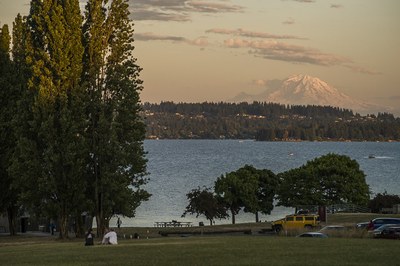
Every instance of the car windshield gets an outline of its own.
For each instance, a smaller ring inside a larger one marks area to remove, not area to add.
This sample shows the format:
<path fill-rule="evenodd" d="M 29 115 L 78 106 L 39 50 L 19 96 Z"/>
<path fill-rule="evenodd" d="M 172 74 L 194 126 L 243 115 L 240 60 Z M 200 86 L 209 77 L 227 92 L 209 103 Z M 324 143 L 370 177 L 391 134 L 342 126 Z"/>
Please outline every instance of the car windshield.
<path fill-rule="evenodd" d="M 374 230 L 378 231 L 381 231 L 386 228 L 389 227 L 397 225 L 395 224 L 386 224 L 382 225 Z"/>
<path fill-rule="evenodd" d="M 336 226 L 327 226 L 321 229 L 320 231 L 333 230 L 341 230 L 345 228 L 346 227 L 338 225 Z"/>

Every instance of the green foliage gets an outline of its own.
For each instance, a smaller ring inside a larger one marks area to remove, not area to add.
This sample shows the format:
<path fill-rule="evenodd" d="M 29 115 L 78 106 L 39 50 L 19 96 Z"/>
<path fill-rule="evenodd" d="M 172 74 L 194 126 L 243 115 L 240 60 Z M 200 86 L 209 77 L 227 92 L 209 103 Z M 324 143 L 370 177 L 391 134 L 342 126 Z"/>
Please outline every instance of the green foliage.
<path fill-rule="evenodd" d="M 400 140 L 400 118 L 395 118 L 392 114 L 381 113 L 376 116 L 372 115 L 362 116 L 349 110 L 332 107 L 314 106 L 287 106 L 275 103 L 255 102 L 251 104 L 245 103 L 184 103 L 162 102 L 158 104 L 144 103 L 145 114 L 147 121 L 147 138 L 157 138 L 212 139 L 224 138 L 231 139 L 255 139 L 260 141 L 329 140 L 337 141 L 346 140 L 366 140 L 371 141 Z"/>
<path fill-rule="evenodd" d="M 332 154 L 328 154 L 307 162 L 304 166 L 278 174 L 281 183 L 279 188 L 278 195 L 279 205 L 291 207 L 302 205 L 327 205 L 345 203 L 350 203 L 360 205 L 367 205 L 369 198 L 369 187 L 366 182 L 364 173 L 359 167 L 358 163 L 347 156 Z"/>
<path fill-rule="evenodd" d="M 136 207 L 143 201 L 149 198 L 150 194 L 139 188 L 148 181 L 143 177 L 146 173 L 146 161 L 144 157 L 143 142 L 145 134 L 145 127 L 142 118 L 138 115 L 140 111 L 140 102 L 139 93 L 142 88 L 142 82 L 139 78 L 140 69 L 133 55 L 133 28 L 126 1 L 118 0 L 113 0 L 107 8 L 106 1 L 91 0 L 86 4 L 85 19 L 83 27 L 83 41 L 85 52 L 83 59 L 84 64 L 82 81 L 85 86 L 89 99 L 86 105 L 86 111 L 89 122 L 86 137 L 91 158 L 88 162 L 89 166 L 87 173 L 89 179 L 93 187 L 88 193 L 94 205 L 94 214 L 101 232 L 108 226 L 107 221 L 114 214 L 118 213 L 130 217 L 134 216 Z"/>
<path fill-rule="evenodd" d="M 400 197 L 397 195 L 393 195 L 389 194 L 388 195 L 386 191 L 384 193 L 380 193 L 376 194 L 374 198 L 369 201 L 368 206 L 371 210 L 371 212 L 376 213 L 377 213 L 381 212 L 382 208 L 391 208 L 395 205 L 400 203 Z"/>
<path fill-rule="evenodd" d="M 271 171 L 267 169 L 263 169 L 261 170 L 257 170 L 258 179 L 257 200 L 257 205 L 253 208 L 249 208 L 250 212 L 255 213 L 260 212 L 264 214 L 270 214 L 274 207 L 274 201 L 277 190 L 279 183 L 277 176 Z M 258 219 L 255 220 L 258 222 Z"/>
<path fill-rule="evenodd" d="M 15 153 L 16 157 L 14 168 L 19 174 L 17 178 L 22 187 L 32 183 L 37 185 L 37 189 L 27 194 L 27 199 L 48 216 L 59 219 L 60 237 L 68 237 L 68 217 L 72 214 L 81 213 L 85 207 L 84 192 L 86 187 L 86 183 L 83 175 L 85 167 L 85 141 L 82 133 L 86 127 L 84 113 L 82 109 L 83 95 L 79 82 L 81 74 L 83 48 L 81 42 L 81 28 L 82 20 L 77 1 L 50 1 L 33 2 L 31 12 L 28 18 L 27 29 L 29 33 L 25 47 L 28 54 L 28 67 L 31 71 L 29 77 L 28 85 L 35 94 L 32 111 L 30 135 L 21 134 L 27 139 L 20 142 L 20 149 L 21 153 Z M 30 161 L 35 170 L 27 172 L 25 167 Z M 38 157 L 33 158 L 27 157 L 25 153 L 34 154 Z"/>
<path fill-rule="evenodd" d="M 141 188 L 146 182 L 146 161 L 143 146 L 145 127 L 139 114 L 141 110 L 139 93 L 142 89 L 142 82 L 139 78 L 140 69 L 133 55 L 133 25 L 129 18 L 128 3 L 123 0 L 106 1 L 88 0 L 84 19 L 81 14 L 78 0 L 32 1 L 29 16 L 24 20 L 19 14 L 14 22 L 12 60 L 9 54 L 10 37 L 6 38 L 6 29 L 2 30 L 0 41 L 1 71 L 9 69 L 0 76 L 0 82 L 7 82 L 10 86 L 1 91 L 7 97 L 1 97 L 2 105 L 2 119 L 7 117 L 5 124 L 13 126 L 5 139 L 10 142 L 4 145 L 12 160 L 2 154 L 5 164 L 0 166 L 0 170 L 11 174 L 6 189 L 18 188 L 21 193 L 15 193 L 31 213 L 57 219 L 61 238 L 67 237 L 67 227 L 68 219 L 80 220 L 82 212 L 87 211 L 98 218 L 98 225 L 103 230 L 109 218 L 115 213 L 132 217 L 140 203 L 150 197 L 149 193 Z"/>
<path fill-rule="evenodd" d="M 199 186 L 197 189 L 193 189 L 188 193 L 186 195 L 189 202 L 182 217 L 184 217 L 188 214 L 196 214 L 196 218 L 203 214 L 210 222 L 210 225 L 212 225 L 215 219 L 222 219 L 228 217 L 227 211 L 225 207 L 221 202 L 219 198 L 211 191 L 211 188 L 206 188 L 205 186 L 202 190 Z"/>
<path fill-rule="evenodd" d="M 232 223 L 235 224 L 235 216 L 243 207 L 245 212 L 250 212 L 256 214 L 256 220 L 258 223 L 258 212 L 261 212 L 265 214 L 269 214 L 273 208 L 273 201 L 275 194 L 275 192 L 278 182 L 274 174 L 268 170 L 259 170 L 249 165 L 245 165 L 245 166 L 233 172 L 227 173 L 224 177 L 223 175 L 216 180 L 215 185 L 215 191 L 232 213 Z"/>
<path fill-rule="evenodd" d="M 6 210 L 10 227 L 10 235 L 16 235 L 16 219 L 19 202 L 18 188 L 13 187 L 12 181 L 12 177 L 8 169 L 11 162 L 12 154 L 14 152 L 16 140 L 15 129 L 13 125 L 13 120 L 17 110 L 15 106 L 19 96 L 17 91 L 13 84 L 15 80 L 14 70 L 15 68 L 10 56 L 10 46 L 11 38 L 8 25 L 3 25 L 0 29 L 0 156 L 0 213 Z"/>

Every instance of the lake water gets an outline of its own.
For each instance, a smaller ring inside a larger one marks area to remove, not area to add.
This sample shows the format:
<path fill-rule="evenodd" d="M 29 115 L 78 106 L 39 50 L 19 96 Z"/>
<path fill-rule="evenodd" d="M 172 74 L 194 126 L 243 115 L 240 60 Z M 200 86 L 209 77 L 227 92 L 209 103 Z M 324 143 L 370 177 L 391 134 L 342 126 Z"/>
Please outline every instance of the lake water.
<path fill-rule="evenodd" d="M 271 169 L 275 174 L 303 165 L 309 160 L 330 153 L 343 154 L 357 160 L 366 175 L 366 179 L 373 193 L 377 193 L 386 191 L 390 194 L 400 195 L 400 143 L 374 142 L 263 142 L 231 140 L 145 140 L 144 147 L 147 152 L 149 176 L 150 180 L 145 188 L 153 195 L 148 202 L 144 202 L 137 210 L 136 215 L 133 219 L 123 218 L 123 226 L 153 226 L 154 222 L 175 220 L 192 222 L 196 224 L 201 221 L 207 224 L 207 220 L 203 217 L 196 218 L 194 214 L 181 218 L 187 204 L 186 193 L 195 188 L 204 186 L 212 187 L 216 179 L 223 174 L 236 170 L 246 164 L 250 164 L 259 169 Z M 271 221 L 293 212 L 291 208 L 275 207 L 271 215 L 261 215 L 261 220 Z M 237 217 L 237 223 L 255 221 L 254 215 L 241 212 Z M 230 218 L 223 220 L 216 220 L 216 224 L 231 223 Z M 370 154 L 376 155 L 374 159 L 368 158 Z M 115 221 L 111 220 L 109 225 L 114 226 Z"/>

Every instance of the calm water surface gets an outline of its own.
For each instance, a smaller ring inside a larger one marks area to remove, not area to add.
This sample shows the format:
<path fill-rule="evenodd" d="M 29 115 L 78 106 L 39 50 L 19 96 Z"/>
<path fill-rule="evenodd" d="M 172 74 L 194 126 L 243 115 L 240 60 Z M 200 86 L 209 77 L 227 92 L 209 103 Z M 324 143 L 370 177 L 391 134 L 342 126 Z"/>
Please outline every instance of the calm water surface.
<path fill-rule="evenodd" d="M 137 210 L 136 217 L 132 219 L 123 218 L 123 226 L 152 226 L 157 221 L 169 221 L 173 220 L 190 221 L 196 224 L 200 221 L 207 222 L 204 217 L 197 218 L 191 215 L 181 218 L 187 203 L 186 193 L 199 186 L 212 186 L 217 178 L 221 175 L 238 169 L 246 164 L 250 164 L 259 169 L 270 168 L 275 174 L 303 165 L 309 160 L 330 153 L 343 154 L 357 160 L 365 174 L 367 182 L 374 193 L 386 191 L 390 194 L 400 194 L 400 143 L 353 142 L 264 142 L 230 140 L 145 140 L 144 147 L 147 152 L 149 177 L 150 181 L 145 187 L 152 195 L 149 201 L 143 203 Z M 274 220 L 294 211 L 290 208 L 275 207 L 273 214 L 260 216 L 262 220 Z M 251 222 L 255 220 L 253 214 L 240 213 L 237 218 L 237 222 Z M 225 220 L 217 220 L 216 224 L 232 222 L 229 218 Z M 367 158 L 371 154 L 375 155 L 374 159 Z"/>

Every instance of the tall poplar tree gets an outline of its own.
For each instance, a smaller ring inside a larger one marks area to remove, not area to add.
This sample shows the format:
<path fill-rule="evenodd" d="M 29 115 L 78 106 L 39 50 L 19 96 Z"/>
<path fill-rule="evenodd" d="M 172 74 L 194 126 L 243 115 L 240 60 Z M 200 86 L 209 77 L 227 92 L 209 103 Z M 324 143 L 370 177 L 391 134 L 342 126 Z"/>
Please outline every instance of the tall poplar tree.
<path fill-rule="evenodd" d="M 86 185 L 83 177 L 85 164 L 85 154 L 83 133 L 85 126 L 82 107 L 83 103 L 83 91 L 80 85 L 82 66 L 83 47 L 81 41 L 81 31 L 82 19 L 79 8 L 79 0 L 46 0 L 31 2 L 31 8 L 27 23 L 28 29 L 27 48 L 27 63 L 31 71 L 28 83 L 29 89 L 34 93 L 34 100 L 32 109 L 33 119 L 29 124 L 31 134 L 21 141 L 13 169 L 17 172 L 24 172 L 20 176 L 20 185 L 34 184 L 30 190 L 26 189 L 27 197 L 39 209 L 44 210 L 47 215 L 58 220 L 61 238 L 68 237 L 68 217 L 84 208 L 85 198 L 84 192 Z"/>
<path fill-rule="evenodd" d="M 148 199 L 150 195 L 140 187 L 146 183 L 146 161 L 144 156 L 143 143 L 145 131 L 145 125 L 139 114 L 141 109 L 139 94 L 142 89 L 142 82 L 139 78 L 140 69 L 133 55 L 133 25 L 129 18 L 129 13 L 127 1 L 113 0 L 106 9 L 106 1 L 98 0 L 89 0 L 86 7 L 83 31 L 85 48 L 83 81 L 90 99 L 87 106 L 87 112 L 89 120 L 89 129 L 86 136 L 88 140 L 91 158 L 88 175 L 93 186 L 92 197 L 95 207 L 95 211 L 98 233 L 102 234 L 112 215 L 117 214 L 133 217 L 141 201 Z"/>
<path fill-rule="evenodd" d="M 20 203 L 24 210 L 29 207 L 32 214 L 39 212 L 41 200 L 36 190 L 37 187 L 36 178 L 31 178 L 40 176 L 40 171 L 39 156 L 37 156 L 36 142 L 38 134 L 34 131 L 35 127 L 33 112 L 33 106 L 34 98 L 37 93 L 33 90 L 28 90 L 28 80 L 32 74 L 32 69 L 28 63 L 32 61 L 32 49 L 26 16 L 24 19 L 19 13 L 13 24 L 13 36 L 12 55 L 14 66 L 14 73 L 15 77 L 13 85 L 19 92 L 19 100 L 15 103 L 16 111 L 14 115 L 13 129 L 15 130 L 16 140 L 15 149 L 12 156 L 12 163 L 10 164 L 9 171 L 12 177 L 13 189 L 18 188 Z"/>
<path fill-rule="evenodd" d="M 0 212 L 7 211 L 7 214 L 9 223 L 10 235 L 16 235 L 16 219 L 18 207 L 18 194 L 17 189 L 14 188 L 12 176 L 9 171 L 9 168 L 16 141 L 15 134 L 13 127 L 13 120 L 16 109 L 16 102 L 18 99 L 18 93 L 13 85 L 14 77 L 14 66 L 11 60 L 10 51 L 11 38 L 8 25 L 3 25 L 0 29 L 0 184 Z"/>
<path fill-rule="evenodd" d="M 142 89 L 142 82 L 139 78 L 140 69 L 133 55 L 133 25 L 130 20 L 127 1 L 115 0 L 109 3 L 99 0 L 89 0 L 86 7 L 84 24 L 80 13 L 78 0 L 44 0 L 31 2 L 30 14 L 24 22 L 21 17 L 17 17 L 14 32 L 13 57 L 15 61 L 16 72 L 20 78 L 18 85 L 24 92 L 17 105 L 19 110 L 16 117 L 17 143 L 10 170 L 14 179 L 13 185 L 21 190 L 20 198 L 31 211 L 57 220 L 61 238 L 68 237 L 68 217 L 74 217 L 78 226 L 82 221 L 80 216 L 83 211 L 88 211 L 97 218 L 98 233 L 103 233 L 111 215 L 118 214 L 133 217 L 136 209 L 142 201 L 147 200 L 150 196 L 142 187 L 146 182 L 146 161 L 143 146 L 145 126 L 139 114 L 141 110 L 139 94 Z"/>

